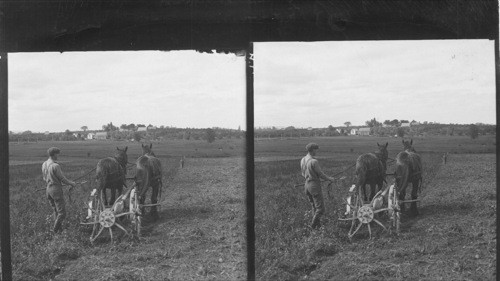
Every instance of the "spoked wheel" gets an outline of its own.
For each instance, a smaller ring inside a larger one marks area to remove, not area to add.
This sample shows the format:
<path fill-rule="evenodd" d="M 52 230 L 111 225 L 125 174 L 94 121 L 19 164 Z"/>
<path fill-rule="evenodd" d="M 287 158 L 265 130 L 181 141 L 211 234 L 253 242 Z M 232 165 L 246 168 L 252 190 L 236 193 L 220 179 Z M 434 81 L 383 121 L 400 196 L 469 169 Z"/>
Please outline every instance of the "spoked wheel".
<path fill-rule="evenodd" d="M 141 236 L 142 218 L 142 215 L 139 202 L 139 200 L 135 187 L 131 192 L 130 197 L 130 201 L 129 205 L 130 213 L 129 217 L 132 224 L 132 229 L 135 234 L 139 237 Z"/>
<path fill-rule="evenodd" d="M 93 198 L 89 204 L 89 209 L 91 212 L 91 222 L 80 223 L 86 225 L 93 225 L 93 229 L 92 233 L 90 237 L 90 242 L 92 243 L 100 236 L 104 229 L 108 229 L 110 234 L 111 242 L 113 242 L 113 234 L 112 227 L 116 225 L 116 226 L 122 230 L 128 235 L 129 233 L 125 228 L 118 223 L 118 218 L 130 214 L 130 212 L 123 212 L 124 204 L 124 195 L 120 195 L 116 200 L 114 204 L 109 209 L 104 205 L 102 196 L 102 192 L 99 194 L 95 194 Z"/>
<path fill-rule="evenodd" d="M 379 196 L 375 196 L 373 200 L 369 204 L 365 204 L 362 200 L 362 196 L 361 192 L 353 192 L 351 189 L 351 194 L 346 201 L 348 208 L 348 213 L 349 218 L 339 220 L 352 220 L 350 231 L 349 229 L 348 238 L 351 240 L 354 235 L 358 232 L 363 225 L 366 225 L 368 229 L 370 240 L 372 237 L 372 235 L 370 223 L 373 221 L 380 225 L 384 230 L 388 230 L 382 223 L 375 218 L 375 214 L 388 210 L 388 208 L 378 209 L 374 209 L 374 205 L 375 199 Z"/>

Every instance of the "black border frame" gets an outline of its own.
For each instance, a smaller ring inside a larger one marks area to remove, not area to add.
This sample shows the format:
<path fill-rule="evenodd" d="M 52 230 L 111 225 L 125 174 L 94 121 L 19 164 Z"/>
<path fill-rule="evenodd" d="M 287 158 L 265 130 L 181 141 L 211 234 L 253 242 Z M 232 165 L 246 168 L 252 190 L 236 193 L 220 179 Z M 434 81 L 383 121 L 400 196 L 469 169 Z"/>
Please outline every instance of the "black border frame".
<path fill-rule="evenodd" d="M 173 0 L 169 1 L 153 0 L 148 3 L 139 0 L 111 1 L 90 0 L 84 1 L 54 0 L 26 1 L 0 1 L 0 223 L 2 267 L 2 280 L 12 280 L 10 237 L 9 186 L 8 101 L 8 73 L 7 64 L 9 52 L 49 51 L 146 50 L 156 49 L 169 50 L 192 49 L 209 52 L 214 49 L 220 52 L 235 52 L 246 51 L 247 91 L 247 134 L 246 139 L 247 191 L 246 195 L 247 219 L 247 279 L 255 280 L 254 186 L 253 107 L 253 42 L 290 41 L 396 40 L 443 39 L 487 39 L 495 41 L 495 60 L 496 96 L 499 96 L 500 82 L 498 0 L 449 0 L 437 1 L 425 0 L 403 1 L 375 0 L 210 0 Z M 70 12 L 72 16 L 60 21 L 53 15 L 64 16 L 64 12 Z M 117 12 L 109 18 L 110 14 L 99 13 L 104 9 Z M 135 11 L 137 7 L 146 9 L 145 15 Z M 70 6 L 61 14 L 57 7 Z M 500 195 L 497 191 L 497 210 L 499 205 Z M 497 163 L 500 159 L 499 150 L 497 145 Z M 500 175 L 500 167 L 497 165 L 497 176 Z M 166 36 L 162 40 L 153 35 Z M 497 111 L 500 103 L 497 97 Z M 40 22 L 40 27 L 32 24 Z M 497 215 L 497 228 L 500 221 Z M 500 118 L 497 113 L 497 125 Z M 179 31 L 171 31 L 180 27 Z"/>

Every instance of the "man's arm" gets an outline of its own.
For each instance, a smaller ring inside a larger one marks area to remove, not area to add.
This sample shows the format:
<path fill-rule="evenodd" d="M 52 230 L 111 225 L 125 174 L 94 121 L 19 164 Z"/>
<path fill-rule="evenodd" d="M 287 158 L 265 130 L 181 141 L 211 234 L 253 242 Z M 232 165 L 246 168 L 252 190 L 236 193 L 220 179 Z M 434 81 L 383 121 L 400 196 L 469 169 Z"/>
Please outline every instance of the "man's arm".
<path fill-rule="evenodd" d="M 47 175 L 47 169 L 45 161 L 42 166 L 42 176 L 44 181 L 46 182 L 47 180 L 46 173 Z"/>
<path fill-rule="evenodd" d="M 54 174 L 60 179 L 61 183 L 67 184 L 68 185 L 75 186 L 76 184 L 76 183 L 72 181 L 67 179 L 64 175 L 59 165 L 58 164 L 54 164 L 53 170 L 54 168 Z"/>
<path fill-rule="evenodd" d="M 332 177 L 327 176 L 321 169 L 321 168 L 318 161 L 314 161 L 312 164 L 314 170 L 320 178 L 321 178 L 327 181 L 333 181 L 336 180 Z"/>

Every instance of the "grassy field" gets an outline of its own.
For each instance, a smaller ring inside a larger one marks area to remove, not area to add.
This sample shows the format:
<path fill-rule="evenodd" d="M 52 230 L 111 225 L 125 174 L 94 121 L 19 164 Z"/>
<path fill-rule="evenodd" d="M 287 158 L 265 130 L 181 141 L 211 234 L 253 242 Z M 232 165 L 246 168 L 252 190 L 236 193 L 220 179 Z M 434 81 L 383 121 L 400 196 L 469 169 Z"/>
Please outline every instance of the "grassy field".
<path fill-rule="evenodd" d="M 119 237 L 114 244 L 109 243 L 109 235 L 102 235 L 92 246 L 89 241 L 91 228 L 79 224 L 87 214 L 83 205 L 95 184 L 95 172 L 81 179 L 89 182 L 70 190 L 66 186 L 64 190 L 68 216 L 64 224 L 65 230 L 60 234 L 52 234 L 50 230 L 53 224 L 52 211 L 43 191 L 35 191 L 45 187 L 41 173 L 41 163 L 47 159 L 46 151 L 49 146 L 58 146 L 62 151 L 59 160 L 68 179 L 75 179 L 86 174 L 96 166 L 98 159 L 114 155 L 115 147 L 128 147 L 129 162 L 135 162 L 141 151 L 141 145 L 136 142 L 113 142 L 107 141 L 15 143 L 10 144 L 10 188 L 11 236 L 13 271 L 15 280 L 181 280 L 189 279 L 206 280 L 225 280 L 244 279 L 246 274 L 245 205 L 244 197 L 245 191 L 244 141 L 235 139 L 230 141 L 218 140 L 211 144 L 200 141 L 176 141 L 161 143 L 153 143 L 153 150 L 162 162 L 164 182 L 159 222 L 145 222 L 142 236 L 139 241 L 126 236 L 117 228 L 113 233 Z M 186 158 L 184 168 L 179 167 L 182 155 Z M 131 168 L 126 175 L 133 176 L 136 168 Z"/>
<path fill-rule="evenodd" d="M 336 220 L 346 211 L 341 199 L 346 197 L 348 187 L 352 184 L 354 168 L 348 169 L 360 154 L 376 150 L 376 143 L 388 142 L 389 157 L 393 159 L 402 148 L 401 139 L 368 137 L 292 139 L 280 140 L 260 140 L 256 142 L 255 186 L 256 274 L 259 280 L 484 280 L 496 280 L 496 193 L 495 136 L 484 136 L 474 140 L 464 137 L 458 137 L 414 139 L 414 146 L 423 158 L 423 189 L 419 206 L 420 215 L 416 218 L 402 217 L 402 233 L 398 236 L 389 234 L 376 225 L 371 226 L 374 238 L 369 241 L 367 227 L 362 228 L 350 242 L 347 236 L 350 224 Z M 305 154 L 305 145 L 312 140 L 320 145 L 318 153 L 323 170 L 330 175 L 342 172 L 346 179 L 335 183 L 328 192 L 326 183 L 323 188 L 327 214 L 323 217 L 324 228 L 313 232 L 308 226 L 312 217 L 309 204 L 303 192 L 303 186 L 293 187 L 303 182 L 300 172 L 299 161 Z M 442 164 L 443 152 L 450 152 L 447 165 Z M 388 172 L 392 172 L 394 167 L 389 163 Z M 384 223 L 388 219 L 382 216 Z"/>

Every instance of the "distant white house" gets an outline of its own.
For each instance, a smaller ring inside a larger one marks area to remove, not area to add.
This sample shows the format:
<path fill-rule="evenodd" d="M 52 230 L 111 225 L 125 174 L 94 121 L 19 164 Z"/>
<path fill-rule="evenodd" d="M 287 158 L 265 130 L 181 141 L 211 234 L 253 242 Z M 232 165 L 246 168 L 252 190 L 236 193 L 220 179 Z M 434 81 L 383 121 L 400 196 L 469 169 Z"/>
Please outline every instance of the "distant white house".
<path fill-rule="evenodd" d="M 150 130 L 155 130 L 158 128 L 155 126 L 149 126 L 145 129 Z"/>
<path fill-rule="evenodd" d="M 367 127 L 363 128 L 359 128 L 357 134 L 361 136 L 369 136 L 370 134 L 371 128 Z"/>
<path fill-rule="evenodd" d="M 46 132 L 43 134 L 48 135 L 51 133 L 49 131 L 44 131 Z"/>
<path fill-rule="evenodd" d="M 401 127 L 410 127 L 410 123 L 408 122 L 402 122 L 401 125 Z"/>
<path fill-rule="evenodd" d="M 312 131 L 314 129 L 312 127 L 308 127 L 307 129 L 308 131 Z"/>
<path fill-rule="evenodd" d="M 357 135 L 358 133 L 358 129 L 354 128 L 352 128 L 349 132 L 350 135 Z"/>
<path fill-rule="evenodd" d="M 410 126 L 420 125 L 420 122 L 416 121 L 414 121 L 410 123 Z"/>
<path fill-rule="evenodd" d="M 86 138 L 89 140 L 90 140 L 94 139 L 95 135 L 94 133 L 88 133 Z"/>
<path fill-rule="evenodd" d="M 137 132 L 147 132 L 147 127 L 143 126 L 145 127 L 139 127 L 137 128 Z"/>
<path fill-rule="evenodd" d="M 97 132 L 95 135 L 95 139 L 98 140 L 106 140 L 108 135 L 108 133 L 106 132 Z"/>

